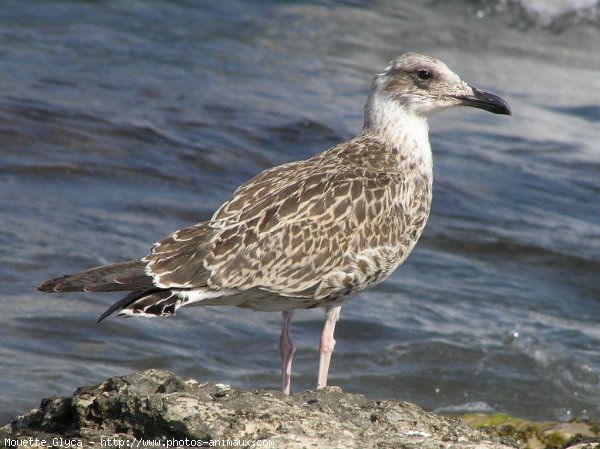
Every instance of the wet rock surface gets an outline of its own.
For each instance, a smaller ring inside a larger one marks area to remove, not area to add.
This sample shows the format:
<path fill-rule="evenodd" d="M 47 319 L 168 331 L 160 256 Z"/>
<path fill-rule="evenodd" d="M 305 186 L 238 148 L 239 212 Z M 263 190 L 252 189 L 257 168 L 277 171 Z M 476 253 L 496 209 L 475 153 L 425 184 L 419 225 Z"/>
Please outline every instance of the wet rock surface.
<path fill-rule="evenodd" d="M 518 447 L 514 440 L 490 435 L 465 424 L 461 419 L 441 417 L 425 411 L 413 404 L 389 400 L 373 401 L 359 395 L 344 393 L 337 387 L 301 392 L 286 397 L 281 392 L 260 390 L 238 391 L 226 385 L 210 383 L 200 384 L 191 379 L 184 379 L 172 373 L 159 370 L 148 370 L 121 377 L 111 378 L 98 385 L 79 388 L 71 397 L 55 397 L 42 400 L 40 407 L 16 419 L 0 429 L 0 447 L 15 447 L 17 442 L 27 442 L 29 447 L 77 447 L 142 447 L 159 442 L 163 447 L 231 447 L 324 448 L 505 449 Z"/>

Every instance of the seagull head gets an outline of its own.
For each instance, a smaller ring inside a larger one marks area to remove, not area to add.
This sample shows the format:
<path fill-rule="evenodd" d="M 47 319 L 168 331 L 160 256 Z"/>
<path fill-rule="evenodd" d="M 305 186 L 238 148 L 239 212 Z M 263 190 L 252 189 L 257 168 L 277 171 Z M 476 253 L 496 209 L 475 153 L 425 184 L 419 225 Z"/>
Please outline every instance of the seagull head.
<path fill-rule="evenodd" d="M 367 123 L 374 108 L 380 108 L 391 102 L 400 107 L 408 114 L 425 117 L 453 106 L 468 106 L 482 109 L 497 114 L 512 115 L 507 103 L 498 96 L 477 90 L 466 83 L 442 62 L 434 58 L 416 53 L 405 53 L 391 61 L 384 71 L 376 76 L 373 82 L 365 116 Z"/>

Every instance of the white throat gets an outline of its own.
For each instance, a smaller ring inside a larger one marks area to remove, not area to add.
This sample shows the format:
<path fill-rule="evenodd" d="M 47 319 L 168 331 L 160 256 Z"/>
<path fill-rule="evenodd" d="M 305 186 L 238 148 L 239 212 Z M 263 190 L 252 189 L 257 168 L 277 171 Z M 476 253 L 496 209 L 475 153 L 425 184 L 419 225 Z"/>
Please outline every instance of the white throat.
<path fill-rule="evenodd" d="M 429 129 L 426 117 L 411 111 L 397 100 L 384 93 L 380 93 L 375 90 L 369 97 L 365 110 L 365 119 L 363 131 L 376 136 L 386 144 L 400 150 L 402 154 L 422 159 L 428 170 L 432 170 L 432 157 L 429 139 Z"/>

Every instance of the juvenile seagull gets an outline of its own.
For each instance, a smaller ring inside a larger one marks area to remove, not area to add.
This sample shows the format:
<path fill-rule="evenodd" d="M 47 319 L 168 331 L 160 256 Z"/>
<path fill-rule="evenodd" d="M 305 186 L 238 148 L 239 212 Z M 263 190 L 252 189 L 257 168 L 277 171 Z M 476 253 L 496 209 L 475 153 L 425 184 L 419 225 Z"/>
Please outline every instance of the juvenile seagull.
<path fill-rule="evenodd" d="M 427 116 L 453 106 L 469 106 L 500 114 L 511 115 L 508 104 L 497 96 L 477 90 L 464 82 L 441 61 L 415 53 L 406 53 L 394 59 L 373 81 L 364 112 L 364 126 L 359 136 L 305 160 L 286 164 L 266 170 L 239 187 L 209 220 L 175 232 L 156 243 L 148 255 L 139 260 L 111 264 L 46 281 L 37 288 L 44 292 L 85 292 L 132 291 L 101 315 L 99 322 L 117 311 L 124 316 L 172 316 L 179 307 L 190 305 L 229 305 L 261 311 L 282 311 L 283 326 L 279 342 L 283 393 L 290 394 L 292 359 L 295 349 L 290 337 L 290 326 L 294 310 L 321 307 L 325 312 L 325 321 L 320 340 L 320 355 L 317 388 L 325 387 L 335 341 L 333 337 L 342 304 L 354 294 L 383 281 L 404 261 L 419 239 L 429 214 L 432 197 L 432 156 L 428 136 Z"/>

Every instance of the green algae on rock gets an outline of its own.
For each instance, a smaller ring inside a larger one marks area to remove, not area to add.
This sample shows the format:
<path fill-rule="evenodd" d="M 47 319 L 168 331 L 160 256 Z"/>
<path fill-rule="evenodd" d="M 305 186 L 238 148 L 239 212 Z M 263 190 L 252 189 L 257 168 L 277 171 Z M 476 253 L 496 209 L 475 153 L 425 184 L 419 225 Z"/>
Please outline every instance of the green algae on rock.
<path fill-rule="evenodd" d="M 505 437 L 510 437 L 517 441 L 522 449 L 600 449 L 600 425 L 592 421 L 574 419 L 567 423 L 555 422 L 542 422 L 530 421 L 503 414 L 490 415 L 482 414 L 467 414 L 459 417 L 466 423 L 494 435 Z"/>

